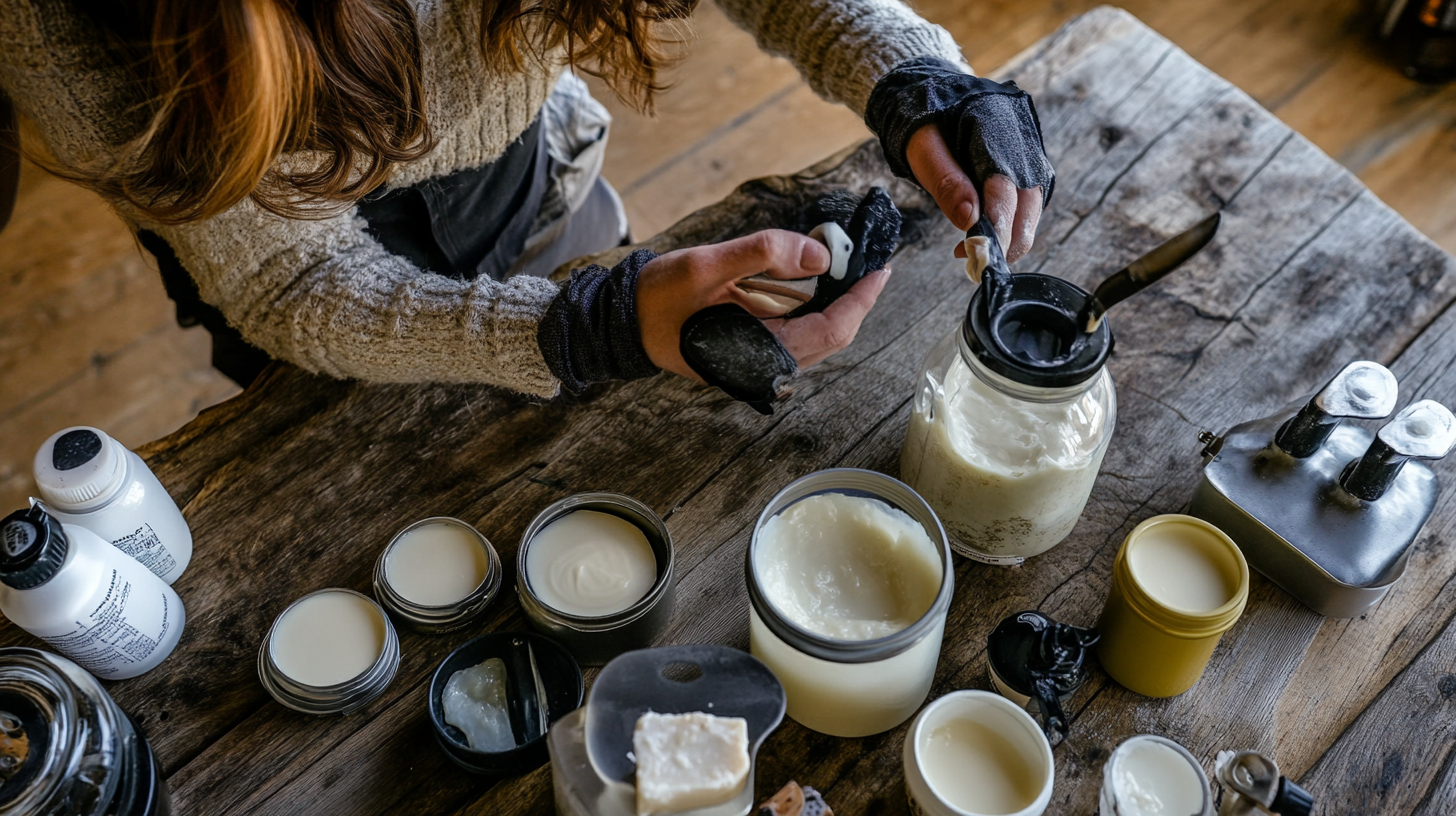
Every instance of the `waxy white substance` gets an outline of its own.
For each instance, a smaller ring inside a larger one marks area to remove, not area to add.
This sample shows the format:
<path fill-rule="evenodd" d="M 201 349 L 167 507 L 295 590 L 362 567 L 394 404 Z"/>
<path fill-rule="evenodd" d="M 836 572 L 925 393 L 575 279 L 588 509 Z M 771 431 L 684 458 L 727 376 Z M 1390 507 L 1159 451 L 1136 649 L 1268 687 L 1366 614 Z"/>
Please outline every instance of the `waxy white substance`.
<path fill-rule="evenodd" d="M 755 563 L 767 598 L 787 619 L 819 635 L 842 640 L 864 640 L 888 636 L 913 624 L 929 610 L 939 592 L 943 567 L 936 547 L 920 524 L 903 512 L 875 499 L 829 493 L 811 496 L 797 502 L 769 520 L 760 531 Z"/>
<path fill-rule="evenodd" d="M 1183 755 L 1166 745 L 1152 740 L 1136 738 L 1116 753 L 1112 777 L 1115 798 L 1120 816 L 1194 816 L 1203 812 L 1203 795 L 1200 781 L 1201 769 L 1195 769 Z"/>
<path fill-rule="evenodd" d="M 271 637 L 270 650 L 273 661 L 284 674 L 302 684 L 319 687 L 333 686 L 355 678 L 370 668 L 384 651 L 386 639 L 386 623 L 381 612 L 365 598 L 344 591 L 326 591 L 307 597 L 288 609 L 275 624 Z"/>
<path fill-rule="evenodd" d="M 576 510 L 550 522 L 531 539 L 526 557 L 527 582 L 535 596 L 548 607 L 567 614 L 588 617 L 600 617 L 625 610 L 643 598 L 656 582 L 657 566 L 654 552 L 644 533 L 632 523 L 615 515 L 591 510 Z"/>
<path fill-rule="evenodd" d="M 1128 564 L 1137 582 L 1160 604 L 1183 612 L 1204 613 L 1218 609 L 1234 597 L 1238 589 L 1238 575 L 1230 573 L 1230 557 L 1221 542 L 1209 532 L 1189 524 L 1162 524 L 1149 527 L 1139 535 L 1137 545 L 1128 551 Z"/>
<path fill-rule="evenodd" d="M 457 524 L 446 522 L 436 522 L 414 528 L 394 542 L 385 560 L 385 577 L 393 590 L 412 603 L 423 606 L 442 606 L 457 603 L 471 594 L 486 578 L 489 568 L 489 559 L 477 536 L 471 531 Z"/>
<path fill-rule="evenodd" d="M 660 714 L 650 711 L 638 718 L 633 736 L 633 751 L 636 767 L 637 816 L 677 813 L 727 802 L 742 790 L 750 769 L 746 720 L 738 717 L 720 717 L 700 712 L 681 714 Z"/>
<path fill-rule="evenodd" d="M 452 674 L 442 694 L 443 713 L 445 722 L 461 730 L 466 736 L 469 747 L 477 751 L 500 752 L 515 748 L 515 740 L 509 720 L 507 705 L 506 668 L 502 658 L 490 658 L 478 665 Z"/>
<path fill-rule="evenodd" d="M 1040 792 L 1041 780 L 1032 764 L 1010 740 L 987 725 L 971 719 L 956 718 L 934 728 L 925 742 L 921 755 L 921 770 L 930 786 L 938 796 L 960 809 L 979 814 L 1012 814 L 1024 809 L 1036 800 Z"/>
<path fill-rule="evenodd" d="M 1070 533 L 1083 511 L 1105 451 L 1105 410 L 1090 393 L 1063 403 L 1034 403 L 1014 399 L 987 385 L 957 357 L 927 411 L 913 411 L 901 459 L 901 477 L 933 507 L 947 528 L 974 550 L 997 557 L 1032 557 L 1052 548 Z"/>

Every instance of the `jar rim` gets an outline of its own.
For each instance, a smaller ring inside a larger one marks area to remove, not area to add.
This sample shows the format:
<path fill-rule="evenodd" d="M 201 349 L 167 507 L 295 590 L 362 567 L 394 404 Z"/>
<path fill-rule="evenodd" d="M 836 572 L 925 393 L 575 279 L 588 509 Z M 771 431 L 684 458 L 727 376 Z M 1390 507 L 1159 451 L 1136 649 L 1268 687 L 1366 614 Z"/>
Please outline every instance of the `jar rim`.
<path fill-rule="evenodd" d="M 769 501 L 755 523 L 746 556 L 745 573 L 750 604 L 770 631 L 793 648 L 810 656 L 836 663 L 866 663 L 880 661 L 905 652 L 934 630 L 948 611 L 954 589 L 954 566 L 947 535 L 937 515 L 918 493 L 899 480 L 876 471 L 854 468 L 833 468 L 814 472 L 798 478 L 782 489 Z M 760 532 L 767 521 L 802 499 L 825 493 L 850 494 L 861 493 L 879 500 L 907 514 L 923 527 L 941 556 L 942 576 L 938 593 L 927 610 L 913 623 L 901 630 L 879 638 L 860 640 L 845 640 L 832 638 L 813 632 L 790 620 L 770 601 L 763 589 L 756 562 Z"/>
<path fill-rule="evenodd" d="M 516 586 L 524 611 L 534 620 L 543 618 L 550 622 L 581 632 L 598 632 L 618 629 L 636 621 L 651 612 L 668 593 L 673 583 L 675 570 L 675 551 L 670 533 L 663 519 L 648 505 L 628 495 L 604 491 L 592 491 L 574 494 L 553 502 L 535 516 L 522 535 L 516 558 Z M 601 616 L 584 616 L 565 612 L 547 604 L 538 597 L 529 582 L 526 556 L 534 538 L 545 526 L 576 510 L 595 510 L 619 517 L 642 530 L 658 559 L 657 572 L 653 585 L 638 601 L 620 611 Z M 662 543 L 660 549 L 654 542 L 654 536 Z M 624 516 L 618 511 L 627 510 L 632 515 Z"/>
<path fill-rule="evenodd" d="M 1099 383 L 1102 376 L 1107 376 L 1105 363 L 1091 373 L 1086 379 L 1074 384 L 1054 387 L 1033 385 L 1015 381 L 991 369 L 969 346 L 963 331 L 955 331 L 956 345 L 961 358 L 973 374 L 990 388 L 1007 397 L 1027 402 L 1050 404 L 1070 402 L 1087 393 Z"/>
<path fill-rule="evenodd" d="M 1145 519 L 1129 532 L 1118 552 L 1114 563 L 1113 583 L 1122 588 L 1130 607 L 1149 622 L 1171 636 L 1189 639 L 1201 638 L 1224 632 L 1237 621 L 1247 604 L 1250 582 L 1249 568 L 1241 550 L 1226 533 L 1205 520 L 1182 514 L 1162 514 Z M 1138 578 L 1130 563 L 1130 551 L 1138 546 L 1149 529 L 1165 525 L 1185 525 L 1197 528 L 1219 543 L 1237 566 L 1238 583 L 1231 597 L 1221 605 L 1205 612 L 1192 612 L 1170 606 L 1158 600 Z"/>

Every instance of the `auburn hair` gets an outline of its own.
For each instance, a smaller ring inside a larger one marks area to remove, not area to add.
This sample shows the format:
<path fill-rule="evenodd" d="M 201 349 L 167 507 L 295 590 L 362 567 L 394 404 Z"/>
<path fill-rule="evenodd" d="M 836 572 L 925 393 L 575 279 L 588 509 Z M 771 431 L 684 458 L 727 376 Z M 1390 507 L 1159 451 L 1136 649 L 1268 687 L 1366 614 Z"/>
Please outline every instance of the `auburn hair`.
<path fill-rule="evenodd" d="M 125 55 L 147 98 L 143 129 L 102 166 L 77 168 L 43 162 L 51 169 L 122 202 L 158 223 L 179 224 L 209 218 L 250 197 L 262 209 L 292 219 L 325 217 L 353 204 L 387 179 L 396 165 L 423 157 L 434 145 L 426 110 L 420 38 L 412 0 L 96 0 L 78 3 L 110 31 L 113 46 Z M 658 73 L 675 60 L 679 38 L 670 22 L 688 16 L 695 0 L 481 0 L 480 44 L 486 67 L 501 71 L 522 71 L 528 59 L 541 64 L 563 49 L 571 66 L 604 79 L 623 100 L 645 112 L 663 86 Z"/>

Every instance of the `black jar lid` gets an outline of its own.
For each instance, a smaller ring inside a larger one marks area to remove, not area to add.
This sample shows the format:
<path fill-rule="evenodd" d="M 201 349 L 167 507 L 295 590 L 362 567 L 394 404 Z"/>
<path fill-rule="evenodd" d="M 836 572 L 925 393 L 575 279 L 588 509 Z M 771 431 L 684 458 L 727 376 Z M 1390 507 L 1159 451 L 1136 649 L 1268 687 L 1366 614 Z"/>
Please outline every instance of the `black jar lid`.
<path fill-rule="evenodd" d="M 1084 333 L 1077 317 L 1092 295 L 1079 287 L 1059 278 L 1038 274 L 1014 274 L 1004 279 L 1010 283 L 996 293 L 994 305 L 987 302 L 990 275 L 973 294 L 961 332 L 969 349 L 985 367 L 1013 382 L 1044 388 L 1074 387 L 1088 381 L 1102 369 L 1115 344 L 1108 322 L 1105 318 L 1090 335 Z"/>
<path fill-rule="evenodd" d="M 0 521 L 0 582 L 15 589 L 24 590 L 41 586 L 51 579 L 64 563 L 70 545 L 58 522 L 38 504 L 27 509 L 14 512 Z"/>

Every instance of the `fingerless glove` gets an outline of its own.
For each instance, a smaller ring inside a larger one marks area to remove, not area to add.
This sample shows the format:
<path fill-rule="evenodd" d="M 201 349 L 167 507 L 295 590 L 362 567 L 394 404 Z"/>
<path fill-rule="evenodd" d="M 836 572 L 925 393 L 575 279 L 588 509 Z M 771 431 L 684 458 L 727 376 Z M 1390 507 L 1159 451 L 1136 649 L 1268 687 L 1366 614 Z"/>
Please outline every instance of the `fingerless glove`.
<path fill-rule="evenodd" d="M 980 190 L 992 175 L 1005 174 L 1021 189 L 1043 187 L 1043 206 L 1050 201 L 1056 177 L 1045 153 L 1040 124 L 1030 96 L 1013 82 L 1000 83 L 967 74 L 946 60 L 922 56 L 899 64 L 878 81 L 868 100 L 865 117 L 866 124 L 879 138 L 889 166 L 896 175 L 917 182 L 906 158 L 910 138 L 927 123 L 937 125 L 952 154 Z"/>
<path fill-rule="evenodd" d="M 639 248 L 610 270 L 595 264 L 572 271 L 569 280 L 549 306 L 537 332 L 537 342 L 549 369 L 567 391 L 579 393 L 594 383 L 610 380 L 630 380 L 653 376 L 660 370 L 649 358 L 642 344 L 635 303 L 636 285 L 641 268 L 658 256 L 649 250 Z"/>

